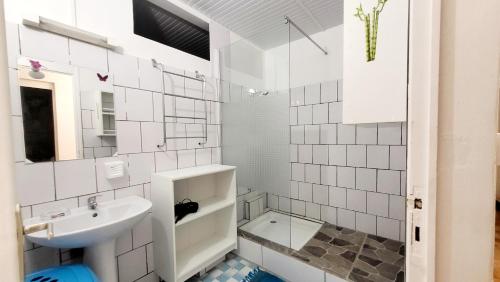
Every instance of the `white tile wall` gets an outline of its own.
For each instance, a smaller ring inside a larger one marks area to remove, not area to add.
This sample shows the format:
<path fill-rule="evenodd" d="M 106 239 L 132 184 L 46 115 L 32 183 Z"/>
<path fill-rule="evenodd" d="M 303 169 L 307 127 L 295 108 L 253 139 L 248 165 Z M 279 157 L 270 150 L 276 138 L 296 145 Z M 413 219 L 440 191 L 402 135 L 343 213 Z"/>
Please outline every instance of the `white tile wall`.
<path fill-rule="evenodd" d="M 167 151 L 160 150 L 157 145 L 163 143 L 163 90 L 162 75 L 159 70 L 152 67 L 150 60 L 119 54 L 91 45 L 48 33 L 38 31 L 14 24 L 9 24 L 7 30 L 11 88 L 11 119 L 13 119 L 16 162 L 16 188 L 24 217 L 36 216 L 61 207 L 70 208 L 87 205 L 88 196 L 100 194 L 99 202 L 135 195 L 151 198 L 150 176 L 152 172 L 220 162 L 221 151 L 219 146 L 220 120 L 218 97 L 218 81 L 212 78 L 207 79 L 206 98 L 212 100 L 208 106 L 209 126 L 208 143 L 199 147 L 196 141 L 181 139 L 174 143 L 167 141 Z M 69 161 L 25 164 L 20 99 L 16 68 L 19 54 L 39 59 L 77 66 L 81 98 L 84 154 L 87 159 Z M 154 273 L 153 249 L 151 231 L 151 220 L 149 215 L 131 231 L 123 234 L 117 241 L 117 264 L 120 282 L 129 281 L 155 282 L 159 279 Z M 117 138 L 95 138 L 95 92 L 98 88 L 115 92 Z M 68 251 L 61 255 L 60 249 L 34 248 L 30 243 L 25 254 L 27 271 L 31 272 L 41 268 L 60 264 L 67 255 Z M 165 89 L 167 93 L 201 97 L 201 83 L 192 81 L 185 83 L 185 79 L 175 75 L 165 75 Z M 195 112 L 193 100 L 178 100 L 165 95 L 165 110 L 178 110 L 173 113 L 179 115 L 183 112 L 190 116 L 202 115 L 204 108 L 200 102 Z M 124 160 L 125 176 L 117 179 L 105 179 L 104 166 L 107 161 Z M 177 136 L 186 136 L 186 126 L 199 122 L 191 119 L 169 120 Z M 110 76 L 106 83 L 98 82 L 97 73 Z M 184 71 L 166 67 L 170 71 L 184 75 Z M 281 204 L 283 210 L 290 209 L 282 197 Z M 108 157 L 117 151 L 118 157 Z M 302 144 L 304 141 L 304 132 L 302 128 Z M 305 171 L 302 166 L 302 178 Z M 279 202 L 276 197 L 276 209 Z M 18 38 L 18 27 L 21 31 Z"/>
<path fill-rule="evenodd" d="M 406 178 L 406 125 L 402 123 L 368 124 L 346 125 L 342 124 L 342 81 L 321 83 L 318 96 L 318 85 L 310 85 L 291 89 L 290 126 L 291 142 L 290 151 L 291 173 L 290 195 L 281 195 L 295 199 L 292 203 L 292 212 L 303 215 L 305 209 L 306 216 L 318 217 L 331 223 L 373 234 L 387 234 L 393 238 L 405 237 L 392 231 L 397 224 L 404 225 L 405 215 L 404 196 L 406 192 L 405 182 Z"/>

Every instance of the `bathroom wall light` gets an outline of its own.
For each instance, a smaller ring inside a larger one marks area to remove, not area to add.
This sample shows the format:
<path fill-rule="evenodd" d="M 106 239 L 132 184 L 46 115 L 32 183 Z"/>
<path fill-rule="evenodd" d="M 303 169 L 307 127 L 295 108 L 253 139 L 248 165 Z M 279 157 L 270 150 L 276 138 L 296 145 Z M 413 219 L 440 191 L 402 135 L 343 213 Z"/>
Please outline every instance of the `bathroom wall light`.
<path fill-rule="evenodd" d="M 120 47 L 109 44 L 107 38 L 100 35 L 83 30 L 78 28 L 55 21 L 39 16 L 37 19 L 23 19 L 23 25 L 34 28 L 42 30 L 67 37 L 77 40 L 95 45 L 121 53 L 123 52 L 122 48 Z"/>

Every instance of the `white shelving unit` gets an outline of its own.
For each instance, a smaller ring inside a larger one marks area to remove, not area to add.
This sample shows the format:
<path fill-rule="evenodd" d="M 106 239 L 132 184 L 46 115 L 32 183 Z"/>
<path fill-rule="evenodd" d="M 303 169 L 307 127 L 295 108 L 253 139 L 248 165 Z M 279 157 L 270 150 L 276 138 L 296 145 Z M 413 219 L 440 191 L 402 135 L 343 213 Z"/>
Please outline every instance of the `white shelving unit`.
<path fill-rule="evenodd" d="M 237 248 L 236 184 L 235 167 L 220 165 L 203 166 L 157 173 L 152 176 L 152 187 L 151 196 L 153 204 L 153 230 L 155 270 L 165 281 L 170 282 L 184 281 L 213 263 L 232 250 Z M 183 218 L 175 224 L 174 204 L 187 198 L 199 203 L 198 211 Z"/>
<path fill-rule="evenodd" d="M 115 117 L 114 98 L 114 94 L 111 92 L 97 91 L 97 104 L 96 117 L 97 123 L 96 127 L 98 136 L 116 136 Z"/>

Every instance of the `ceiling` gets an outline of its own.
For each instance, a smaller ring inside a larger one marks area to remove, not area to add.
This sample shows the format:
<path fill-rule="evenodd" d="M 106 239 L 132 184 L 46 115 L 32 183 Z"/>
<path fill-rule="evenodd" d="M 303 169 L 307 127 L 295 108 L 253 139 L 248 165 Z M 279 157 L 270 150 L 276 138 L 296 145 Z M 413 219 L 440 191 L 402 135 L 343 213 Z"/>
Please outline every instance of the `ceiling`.
<path fill-rule="evenodd" d="M 223 25 L 239 35 L 249 40 L 262 49 L 269 49 L 284 44 L 288 42 L 288 27 L 285 23 L 284 16 L 288 16 L 309 35 L 322 31 L 343 23 L 343 0 L 181 0 L 185 3 L 204 14 L 213 20 Z M 296 30 L 292 30 L 290 39 L 294 40 L 303 37 Z"/>

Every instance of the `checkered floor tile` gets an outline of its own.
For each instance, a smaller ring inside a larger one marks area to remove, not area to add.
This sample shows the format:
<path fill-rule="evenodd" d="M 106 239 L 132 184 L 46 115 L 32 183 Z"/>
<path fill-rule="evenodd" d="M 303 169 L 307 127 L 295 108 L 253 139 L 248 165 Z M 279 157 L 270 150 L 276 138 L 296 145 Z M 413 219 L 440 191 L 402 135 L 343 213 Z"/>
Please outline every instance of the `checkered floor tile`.
<path fill-rule="evenodd" d="M 230 253 L 227 257 L 226 261 L 222 262 L 210 271 L 201 277 L 193 277 L 188 280 L 188 282 L 240 282 L 247 276 L 250 271 L 254 269 L 257 265 L 254 264 L 242 258 Z"/>

